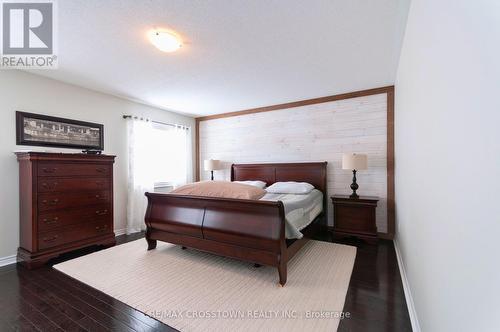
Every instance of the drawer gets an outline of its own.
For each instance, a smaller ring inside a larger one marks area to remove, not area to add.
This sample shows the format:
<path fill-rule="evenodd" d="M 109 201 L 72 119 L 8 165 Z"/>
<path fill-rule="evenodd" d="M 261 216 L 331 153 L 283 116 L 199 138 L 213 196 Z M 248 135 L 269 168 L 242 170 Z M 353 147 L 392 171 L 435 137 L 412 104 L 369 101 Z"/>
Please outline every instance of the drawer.
<path fill-rule="evenodd" d="M 335 228 L 345 230 L 356 232 L 367 233 L 371 233 L 376 232 L 375 216 L 375 212 L 374 208 L 370 207 L 364 207 L 344 205 L 336 205 L 335 208 L 335 217 L 334 224 Z"/>
<path fill-rule="evenodd" d="M 45 192 L 55 192 L 74 191 L 95 190 L 99 190 L 110 189 L 110 178 L 63 178 L 43 177 L 39 177 L 37 183 L 38 181 L 38 192 L 42 193 Z"/>
<path fill-rule="evenodd" d="M 111 194 L 110 191 L 87 191 L 89 192 L 49 193 L 45 193 L 38 195 L 38 208 L 40 213 L 46 211 L 56 210 L 68 208 L 75 208 L 93 205 L 101 205 L 110 203 Z"/>
<path fill-rule="evenodd" d="M 93 222 L 93 223 L 73 225 L 62 229 L 44 232 L 40 233 L 38 237 L 38 249 L 41 250 L 59 246 L 61 245 L 70 244 L 77 241 L 88 239 L 105 234 L 111 233 L 112 231 L 111 222 Z"/>
<path fill-rule="evenodd" d="M 95 164 L 63 163 L 43 162 L 38 164 L 38 176 L 43 177 L 66 176 L 108 176 L 112 174 L 112 166 L 108 164 Z"/>
<path fill-rule="evenodd" d="M 77 209 L 56 211 L 39 214 L 38 219 L 38 231 L 40 232 L 57 229 L 70 225 L 110 220 L 112 216 L 110 204 L 105 204 L 96 206 Z"/>

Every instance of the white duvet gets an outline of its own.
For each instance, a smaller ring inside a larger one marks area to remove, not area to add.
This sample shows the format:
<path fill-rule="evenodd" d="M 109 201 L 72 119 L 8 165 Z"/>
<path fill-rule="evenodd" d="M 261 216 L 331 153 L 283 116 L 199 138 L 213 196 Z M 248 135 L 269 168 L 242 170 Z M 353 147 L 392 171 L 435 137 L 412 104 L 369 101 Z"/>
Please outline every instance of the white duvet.
<path fill-rule="evenodd" d="M 284 205 L 286 223 L 285 226 L 285 234 L 287 239 L 299 239 L 303 237 L 301 230 L 310 224 L 323 210 L 323 195 L 318 189 L 314 189 L 308 194 L 280 194 L 268 193 L 260 200 L 275 201 L 282 201 Z"/>

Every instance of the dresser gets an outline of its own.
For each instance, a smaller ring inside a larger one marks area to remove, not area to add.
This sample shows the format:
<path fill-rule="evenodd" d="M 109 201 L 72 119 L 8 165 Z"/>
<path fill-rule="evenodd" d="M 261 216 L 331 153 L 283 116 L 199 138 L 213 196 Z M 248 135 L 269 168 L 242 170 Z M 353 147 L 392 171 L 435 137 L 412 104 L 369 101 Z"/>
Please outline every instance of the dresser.
<path fill-rule="evenodd" d="M 378 197 L 361 196 L 357 198 L 351 198 L 348 196 L 336 195 L 331 197 L 334 209 L 333 211 L 334 221 L 333 234 L 335 238 L 340 238 L 348 236 L 353 236 L 364 240 L 370 243 L 377 243 L 376 210 L 378 201 Z"/>
<path fill-rule="evenodd" d="M 59 153 L 25 152 L 16 153 L 19 164 L 20 204 L 20 246 L 18 250 L 18 259 L 29 268 L 35 268 L 42 265 L 52 258 L 69 251 L 88 246 L 95 245 L 111 246 L 115 244 L 115 236 L 113 230 L 113 165 L 115 156 Z"/>

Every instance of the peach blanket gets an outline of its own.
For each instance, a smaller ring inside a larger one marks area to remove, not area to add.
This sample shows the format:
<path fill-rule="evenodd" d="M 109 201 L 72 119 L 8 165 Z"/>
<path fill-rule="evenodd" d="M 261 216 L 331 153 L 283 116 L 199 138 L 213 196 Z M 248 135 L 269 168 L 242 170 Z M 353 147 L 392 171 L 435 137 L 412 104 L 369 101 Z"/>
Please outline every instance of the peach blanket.
<path fill-rule="evenodd" d="M 246 199 L 257 200 L 263 197 L 266 193 L 266 191 L 257 187 L 245 184 L 223 181 L 203 181 L 189 184 L 180 187 L 172 191 L 173 194 L 198 196 L 215 197 L 225 198 Z"/>

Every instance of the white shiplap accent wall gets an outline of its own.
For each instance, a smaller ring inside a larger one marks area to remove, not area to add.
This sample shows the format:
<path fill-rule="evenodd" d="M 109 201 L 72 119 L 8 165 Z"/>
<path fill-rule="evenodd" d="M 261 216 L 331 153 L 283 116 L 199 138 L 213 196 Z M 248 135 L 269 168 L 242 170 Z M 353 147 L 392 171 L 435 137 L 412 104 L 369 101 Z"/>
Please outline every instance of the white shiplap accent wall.
<path fill-rule="evenodd" d="M 209 173 L 203 171 L 202 162 L 206 159 L 219 159 L 226 163 L 226 170 L 214 172 L 216 179 L 230 179 L 230 163 L 324 161 L 328 161 L 328 195 L 337 194 L 349 194 L 352 172 L 342 169 L 341 165 L 342 153 L 347 152 L 368 153 L 369 170 L 358 172 L 359 195 L 379 196 L 381 200 L 377 212 L 377 226 L 379 232 L 386 232 L 387 228 L 387 98 L 385 93 L 375 95 L 287 109 L 209 120 L 200 122 L 199 133 L 201 179 L 209 179 Z M 329 224 L 332 219 L 331 204 L 329 210 Z"/>

